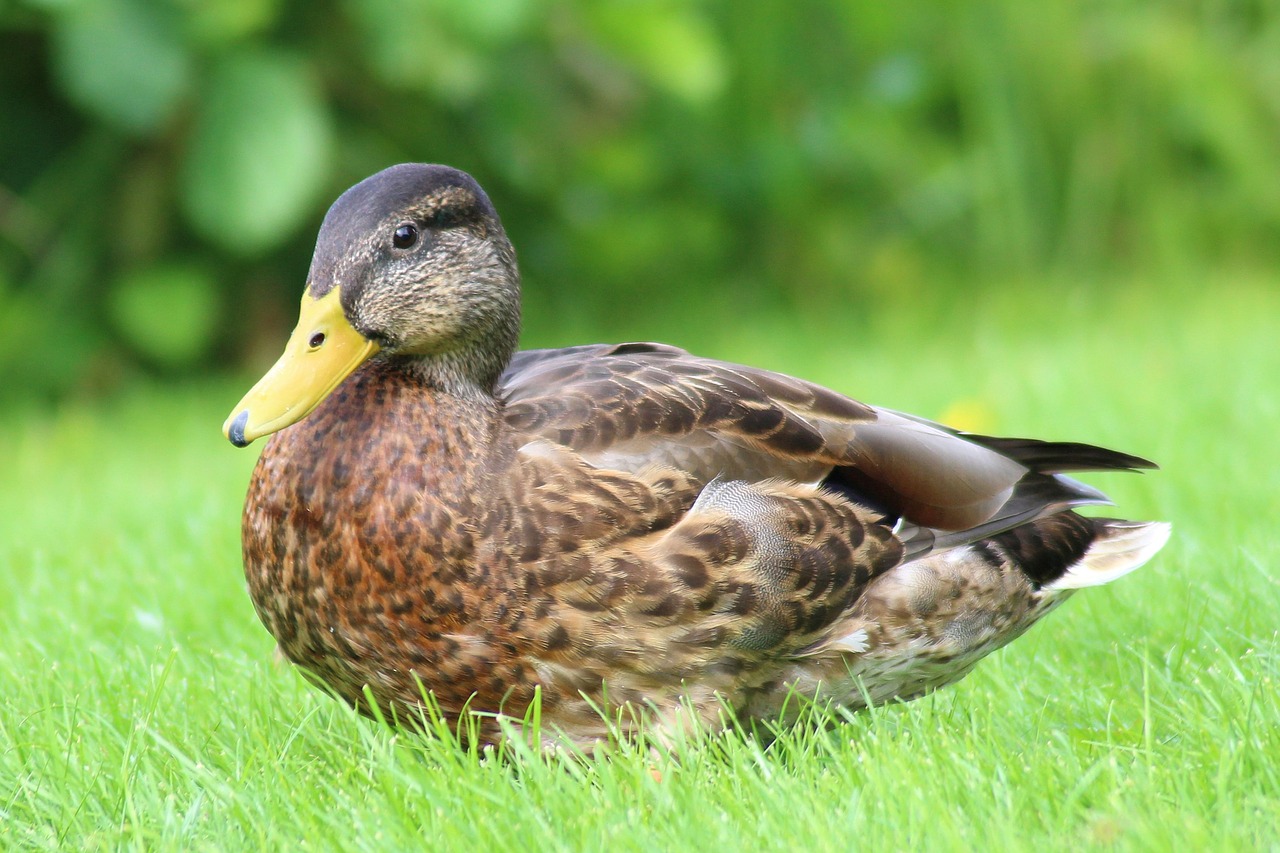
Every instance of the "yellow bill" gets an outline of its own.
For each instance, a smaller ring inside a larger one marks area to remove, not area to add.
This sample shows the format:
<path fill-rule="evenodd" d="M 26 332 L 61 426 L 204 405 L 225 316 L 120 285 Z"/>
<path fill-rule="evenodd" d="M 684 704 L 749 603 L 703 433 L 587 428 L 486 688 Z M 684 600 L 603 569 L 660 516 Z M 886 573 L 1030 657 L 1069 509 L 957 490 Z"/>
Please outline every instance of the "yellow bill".
<path fill-rule="evenodd" d="M 236 447 L 243 447 L 260 437 L 270 434 L 298 422 L 312 411 L 357 367 L 378 351 L 378 345 L 362 336 L 346 319 L 340 301 L 339 288 L 335 287 L 318 300 L 308 292 L 303 296 L 299 320 L 280 359 L 243 398 L 223 425 L 223 433 Z"/>

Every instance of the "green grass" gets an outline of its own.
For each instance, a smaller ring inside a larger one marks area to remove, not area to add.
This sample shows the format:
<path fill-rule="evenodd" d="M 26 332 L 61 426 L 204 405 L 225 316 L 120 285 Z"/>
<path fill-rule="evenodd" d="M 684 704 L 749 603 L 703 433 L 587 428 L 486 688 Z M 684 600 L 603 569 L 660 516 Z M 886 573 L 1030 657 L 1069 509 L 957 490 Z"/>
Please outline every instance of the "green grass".
<path fill-rule="evenodd" d="M 1149 476 L 1094 476 L 1129 516 L 1173 520 L 1175 538 L 1154 564 L 1109 587 L 1085 592 L 959 685 L 922 701 L 863 713 L 827 732 L 795 731 L 768 747 L 733 733 L 660 757 L 633 750 L 583 763 L 518 754 L 505 762 L 476 757 L 441 741 L 393 733 L 354 716 L 277 663 L 244 591 L 238 551 L 238 515 L 254 453 L 228 447 L 217 430 L 245 381 L 134 390 L 106 402 L 0 413 L 0 848 L 135 849 L 691 849 L 1027 849 L 1081 845 L 1122 849 L 1274 849 L 1280 842 L 1280 614 L 1276 426 L 1280 421 L 1280 294 L 1275 281 L 1209 281 L 1186 286 L 1069 288 L 1048 281 L 950 303 L 904 304 L 876 316 L 803 316 L 706 325 L 679 320 L 615 332 L 630 337 L 670 337 L 707 353 L 799 373 L 871 401 L 935 417 L 957 410 L 1002 433 L 1092 441 L 1150 456 L 1164 467 Z"/>

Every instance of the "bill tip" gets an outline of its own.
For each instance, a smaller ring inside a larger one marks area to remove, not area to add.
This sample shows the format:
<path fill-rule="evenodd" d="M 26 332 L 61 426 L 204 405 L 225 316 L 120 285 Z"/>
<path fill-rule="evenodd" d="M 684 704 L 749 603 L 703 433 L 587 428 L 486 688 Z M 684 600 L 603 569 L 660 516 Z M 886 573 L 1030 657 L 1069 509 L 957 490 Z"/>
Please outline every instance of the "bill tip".
<path fill-rule="evenodd" d="M 246 408 L 228 422 L 225 432 L 226 436 L 234 446 L 241 448 L 248 446 L 251 440 L 246 440 L 245 435 L 245 430 L 249 416 L 249 412 Z"/>

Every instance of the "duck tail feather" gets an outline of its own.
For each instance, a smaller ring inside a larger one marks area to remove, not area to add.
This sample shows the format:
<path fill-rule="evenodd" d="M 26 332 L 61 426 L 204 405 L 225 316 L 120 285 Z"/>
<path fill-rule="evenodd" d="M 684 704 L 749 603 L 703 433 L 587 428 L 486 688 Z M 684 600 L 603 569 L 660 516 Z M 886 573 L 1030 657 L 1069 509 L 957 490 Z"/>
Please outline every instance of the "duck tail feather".
<path fill-rule="evenodd" d="M 1072 442 L 1054 442 L 1023 438 L 1006 438 L 967 433 L 959 433 L 964 438 L 1014 459 L 1029 468 L 1040 473 L 1053 474 L 1071 471 L 1127 471 L 1159 468 L 1156 464 L 1141 457 L 1084 443 Z"/>
<path fill-rule="evenodd" d="M 1106 584 L 1133 571 L 1148 562 L 1167 542 L 1171 533 L 1171 525 L 1166 522 L 1137 522 L 1112 519 L 1092 519 L 1100 532 L 1083 557 L 1047 586 L 1047 590 L 1070 590 Z"/>

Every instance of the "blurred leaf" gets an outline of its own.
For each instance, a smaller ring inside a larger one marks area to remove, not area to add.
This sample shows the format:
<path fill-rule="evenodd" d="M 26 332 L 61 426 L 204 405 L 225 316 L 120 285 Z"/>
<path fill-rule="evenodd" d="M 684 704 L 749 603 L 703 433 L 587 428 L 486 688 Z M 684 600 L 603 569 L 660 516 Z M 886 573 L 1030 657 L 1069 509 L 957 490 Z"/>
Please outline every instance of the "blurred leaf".
<path fill-rule="evenodd" d="M 450 22 L 457 33 L 478 41 L 494 44 L 510 40 L 526 28 L 537 8 L 542 5 L 542 0 L 487 0 L 483 2 L 457 2 L 453 0 L 428 0 L 429 4 Z"/>
<path fill-rule="evenodd" d="M 57 19 L 53 42 L 56 70 L 71 100 L 115 125 L 136 132 L 151 131 L 167 120 L 191 84 L 191 63 L 165 5 L 127 0 L 85 0 L 67 7 Z"/>
<path fill-rule="evenodd" d="M 263 31 L 275 20 L 279 9 L 279 0 L 179 0 L 188 19 L 186 30 L 200 43 L 220 45 L 233 42 Z"/>
<path fill-rule="evenodd" d="M 916 56 L 900 53 L 888 57 L 879 63 L 871 70 L 867 87 L 872 97 L 891 104 L 903 104 L 912 101 L 919 95 L 923 88 L 925 73 L 923 65 Z"/>
<path fill-rule="evenodd" d="M 606 190 L 616 193 L 632 193 L 641 192 L 652 186 L 660 173 L 656 149 L 645 137 L 625 136 L 600 139 L 595 146 L 582 152 L 585 177 L 593 182 L 604 184 Z"/>
<path fill-rule="evenodd" d="M 191 221 L 204 235 L 233 251 L 247 254 L 261 252 L 284 242 L 311 212 L 323 185 L 330 159 L 332 128 L 326 104 L 306 64 L 278 52 L 257 51 L 230 56 L 214 69 L 183 169 L 183 206 Z"/>
<path fill-rule="evenodd" d="M 13 0 L 5 0 L 9 5 L 10 8 L 16 7 L 20 3 L 27 6 L 49 12 L 59 12 L 79 4 L 83 0 L 18 0 L 18 3 Z M 4 5 L 0 5 L 0 13 L 8 12 L 10 10 Z"/>
<path fill-rule="evenodd" d="M 597 33 L 608 46 L 616 50 L 653 84 L 688 102 L 704 102 L 720 94 L 727 81 L 727 65 L 721 46 L 713 29 L 691 4 L 671 2 L 657 3 L 622 2 L 614 0 L 589 7 L 589 14 Z"/>
<path fill-rule="evenodd" d="M 24 394 L 65 392 L 75 384 L 92 352 L 99 343 L 99 336 L 86 327 L 81 317 L 54 309 L 44 293 L 6 288 L 0 271 L 0 364 L 5 380 L 0 383 L 0 398 Z"/>
<path fill-rule="evenodd" d="M 164 264 L 124 275 L 116 281 L 110 293 L 109 306 L 111 318 L 124 339 L 136 350 L 157 363 L 170 368 L 189 366 L 207 352 L 218 327 L 219 316 L 216 279 L 208 268 L 187 264 Z"/>
<path fill-rule="evenodd" d="M 161 157 L 154 156 L 141 156 L 124 165 L 120 172 L 119 186 L 111 213 L 113 232 L 112 239 L 115 256 L 126 265 L 145 259 L 152 259 L 161 254 L 165 242 L 170 236 L 175 224 L 168 214 L 173 200 L 172 177 Z"/>
<path fill-rule="evenodd" d="M 396 87 L 434 93 L 454 103 L 468 102 L 479 92 L 488 76 L 490 67 L 450 25 L 450 18 L 457 15 L 447 13 L 435 3 L 415 0 L 353 0 L 349 5 L 350 12 L 360 24 L 368 47 L 364 54 L 379 80 Z M 393 27 L 387 21 L 396 21 Z"/>

